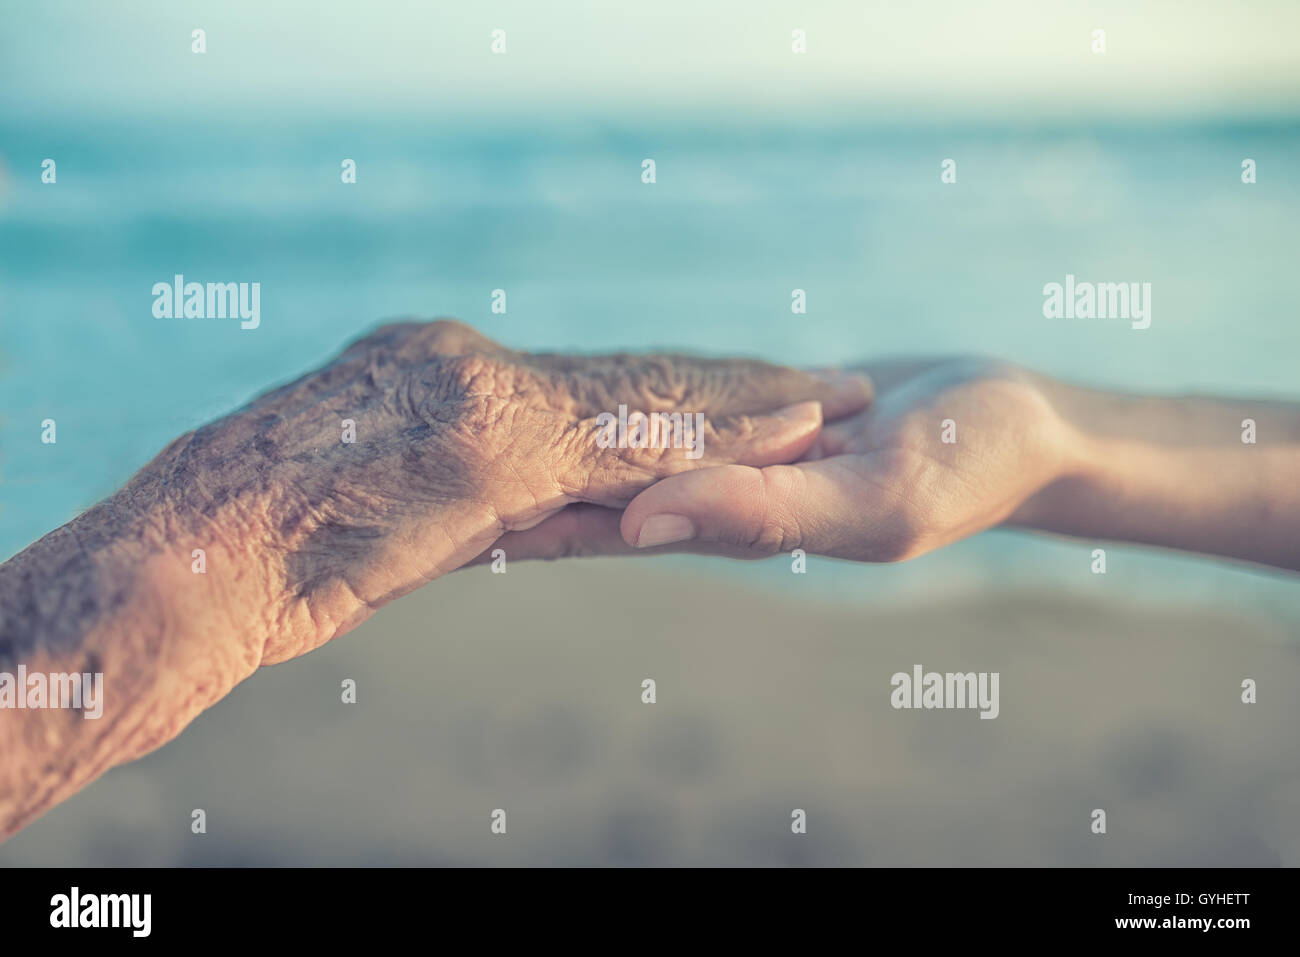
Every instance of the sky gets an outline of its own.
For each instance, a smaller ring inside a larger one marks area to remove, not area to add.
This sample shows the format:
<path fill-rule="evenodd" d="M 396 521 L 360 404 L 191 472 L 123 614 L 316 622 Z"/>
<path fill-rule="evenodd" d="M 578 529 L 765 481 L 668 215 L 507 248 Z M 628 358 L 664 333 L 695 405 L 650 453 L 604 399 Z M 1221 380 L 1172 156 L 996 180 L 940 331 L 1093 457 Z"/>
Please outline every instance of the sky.
<path fill-rule="evenodd" d="M 0 19 L 0 110 L 19 115 L 94 112 L 113 114 L 292 107 L 314 112 L 524 113 L 544 107 L 597 112 L 710 109 L 814 114 L 844 109 L 924 118 L 995 112 L 1043 117 L 1220 114 L 1228 116 L 1290 114 L 1300 105 L 1300 59 L 1292 49 L 1300 24 L 1300 1 L 1142 0 L 1124 3 L 1091 3 L 1074 0 L 788 0 L 713 0 L 442 2 L 438 0 L 223 0 L 219 2 L 39 0 L 2 0 L 7 12 Z M 206 30 L 207 53 L 191 53 L 191 30 Z M 491 54 L 492 30 L 505 30 L 506 55 Z M 806 30 L 807 54 L 790 52 L 794 29 Z M 1093 30 L 1106 30 L 1106 53 L 1092 53 Z"/>

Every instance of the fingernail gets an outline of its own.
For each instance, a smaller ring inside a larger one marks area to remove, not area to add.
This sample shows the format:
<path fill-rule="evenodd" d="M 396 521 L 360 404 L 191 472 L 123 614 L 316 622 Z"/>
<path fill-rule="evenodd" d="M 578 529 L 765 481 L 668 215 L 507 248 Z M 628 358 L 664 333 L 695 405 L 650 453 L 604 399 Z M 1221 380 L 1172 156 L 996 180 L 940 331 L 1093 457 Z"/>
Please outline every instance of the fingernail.
<path fill-rule="evenodd" d="M 636 544 L 638 548 L 644 548 L 668 544 L 689 539 L 695 536 L 695 528 L 691 520 L 683 516 L 671 514 L 651 515 L 642 525 Z"/>

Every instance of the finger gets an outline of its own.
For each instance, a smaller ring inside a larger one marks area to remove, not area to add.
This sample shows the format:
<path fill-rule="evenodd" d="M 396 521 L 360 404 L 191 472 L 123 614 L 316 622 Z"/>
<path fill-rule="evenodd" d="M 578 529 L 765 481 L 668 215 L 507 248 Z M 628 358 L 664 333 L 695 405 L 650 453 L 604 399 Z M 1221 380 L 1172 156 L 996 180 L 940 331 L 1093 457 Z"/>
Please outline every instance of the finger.
<path fill-rule="evenodd" d="M 663 480 L 638 495 L 624 512 L 620 527 L 626 543 L 642 548 L 687 542 L 725 544 L 770 554 L 800 548 L 820 554 L 848 557 L 861 557 L 865 504 L 863 486 L 843 456 L 806 463 L 758 468 L 732 465 L 686 473 Z"/>
<path fill-rule="evenodd" d="M 829 458 L 842 455 L 851 450 L 857 440 L 862 436 L 866 414 L 844 419 L 834 424 L 824 426 L 815 444 L 804 457 L 805 461 L 821 458 Z"/>
<path fill-rule="evenodd" d="M 757 363 L 761 368 L 752 376 L 741 376 L 730 400 L 722 405 L 720 413 L 770 408 L 766 403 L 782 406 L 800 401 L 816 400 L 822 404 L 824 420 L 832 421 L 857 413 L 868 407 L 874 397 L 874 384 L 868 375 L 859 371 L 818 370 L 805 371 Z"/>
<path fill-rule="evenodd" d="M 656 480 L 685 471 L 735 463 L 758 467 L 797 460 L 814 444 L 821 427 L 821 409 L 816 402 L 806 402 L 760 416 L 733 416 L 711 421 L 703 416 L 684 416 L 670 421 L 657 413 L 648 417 L 632 414 L 617 420 L 612 415 L 581 423 L 577 439 L 588 447 L 562 482 L 567 494 L 577 500 L 618 508 Z"/>
<path fill-rule="evenodd" d="M 507 561 L 563 558 L 632 553 L 637 551 L 622 540 L 619 523 L 621 512 L 613 509 L 581 503 L 567 506 L 532 528 L 506 533 L 469 564 L 487 564 L 497 559 L 499 549 Z"/>
<path fill-rule="evenodd" d="M 470 565 L 489 564 L 502 558 L 507 561 L 548 560 L 578 557 L 642 555 L 672 552 L 687 552 L 743 559 L 754 559 L 766 557 L 764 553 L 718 544 L 685 542 L 680 546 L 666 546 L 659 548 L 635 548 L 624 541 L 620 528 L 621 510 L 581 503 L 568 506 L 536 526 L 527 530 L 507 533 L 472 561 Z"/>
<path fill-rule="evenodd" d="M 821 402 L 824 417 L 829 421 L 861 411 L 870 404 L 875 391 L 870 378 L 862 373 L 831 371 L 805 371 L 758 361 L 731 360 L 703 363 L 704 381 L 699 390 L 711 413 L 717 415 L 760 412 L 804 401 Z"/>
<path fill-rule="evenodd" d="M 865 373 L 809 372 L 752 360 L 717 360 L 668 355 L 617 355 L 585 357 L 529 355 L 526 363 L 557 378 L 557 387 L 574 396 L 576 409 L 581 417 L 592 417 L 623 405 L 646 413 L 687 409 L 713 416 L 762 413 L 806 401 L 819 401 L 828 420 L 858 412 L 869 404 L 874 393 L 870 378 Z"/>

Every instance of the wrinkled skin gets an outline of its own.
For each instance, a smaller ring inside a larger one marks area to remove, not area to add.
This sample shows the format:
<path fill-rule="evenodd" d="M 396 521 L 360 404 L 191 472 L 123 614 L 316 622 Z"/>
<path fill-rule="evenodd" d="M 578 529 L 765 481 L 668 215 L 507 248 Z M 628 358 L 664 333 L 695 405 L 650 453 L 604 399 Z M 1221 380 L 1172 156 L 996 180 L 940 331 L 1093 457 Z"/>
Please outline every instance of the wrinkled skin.
<path fill-rule="evenodd" d="M 356 625 L 380 605 L 468 562 L 507 532 L 529 529 L 575 501 L 620 508 L 657 479 L 695 468 L 731 462 L 759 466 L 797 459 L 815 443 L 823 418 L 855 413 L 870 401 L 870 385 L 864 378 L 822 377 L 752 361 L 656 356 L 565 357 L 511 352 L 457 321 L 388 324 L 356 342 L 325 367 L 257 399 L 245 408 L 177 440 L 120 493 L 122 499 L 165 503 L 164 525 L 184 527 L 190 535 L 160 534 L 172 547 L 226 542 L 229 560 L 258 570 L 242 584 L 266 590 L 241 601 L 269 609 L 262 663 L 273 663 L 309 650 Z M 631 410 L 704 412 L 703 457 L 688 459 L 683 449 L 599 449 L 595 440 L 597 414 L 616 411 L 621 403 Z M 347 418 L 355 423 L 355 442 L 340 441 Z"/>
<path fill-rule="evenodd" d="M 42 672 L 103 674 L 102 712 L 96 721 L 59 709 L 22 709 L 0 723 L 0 841 L 107 770 L 158 748 L 257 669 L 305 653 L 358 624 L 383 603 L 469 561 L 507 534 L 535 527 L 574 502 L 618 509 L 658 479 L 705 466 L 741 462 L 755 466 L 794 461 L 815 443 L 824 418 L 855 413 L 870 401 L 870 384 L 861 378 L 822 378 L 757 362 L 700 360 L 673 356 L 560 357 L 513 353 L 458 322 L 388 324 L 356 342 L 330 363 L 173 442 L 119 491 L 0 565 L 0 663 Z M 622 404 L 630 411 L 704 413 L 702 458 L 690 458 L 685 448 L 600 448 L 596 421 Z"/>
<path fill-rule="evenodd" d="M 868 562 L 894 562 L 912 558 L 1010 519 L 1042 489 L 1069 471 L 1069 449 L 1078 444 L 1044 396 L 1034 376 L 1010 364 L 977 359 L 874 362 L 856 370 L 870 376 L 878 393 L 869 408 L 826 427 L 798 463 L 755 467 L 745 464 L 727 465 L 669 478 L 639 494 L 623 513 L 577 505 L 534 530 L 506 537 L 499 544 L 512 555 L 538 557 L 636 552 L 645 523 L 653 515 L 677 515 L 689 520 L 691 536 L 660 548 L 756 559 L 799 548 L 811 553 Z M 943 422 L 955 421 L 957 442 L 942 442 Z"/>

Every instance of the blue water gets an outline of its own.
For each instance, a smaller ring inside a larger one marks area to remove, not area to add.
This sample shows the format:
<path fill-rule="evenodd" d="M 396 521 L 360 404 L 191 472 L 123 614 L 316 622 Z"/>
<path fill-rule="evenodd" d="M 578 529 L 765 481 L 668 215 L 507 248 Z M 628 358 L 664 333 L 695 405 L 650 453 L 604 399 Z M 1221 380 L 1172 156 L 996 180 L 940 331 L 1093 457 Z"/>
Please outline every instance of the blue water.
<path fill-rule="evenodd" d="M 785 124 L 677 122 L 631 128 L 596 122 L 498 129 L 409 117 L 265 122 L 205 115 L 126 121 L 0 120 L 0 557 L 7 557 L 116 488 L 172 437 L 317 364 L 384 317 L 455 315 L 514 347 L 559 350 L 676 348 L 822 365 L 890 352 L 980 352 L 1017 360 L 1058 376 L 1134 391 L 1197 390 L 1300 396 L 1300 337 L 1294 299 L 1300 124 L 1097 127 L 876 128 L 841 117 Z M 1079 547 L 998 532 L 897 569 L 818 565 L 808 584 L 850 599 L 932 594 L 995 583 L 1253 603 L 1300 620 L 1295 583 L 1211 562 L 1125 549 L 1105 580 L 1089 574 Z M 1043 319 L 1041 288 L 1066 276 L 1152 283 L 1152 328 L 1137 332 L 1121 321 Z M 177 273 L 196 281 L 261 282 L 262 325 L 153 319 L 151 286 Z M 694 561 L 703 574 L 788 575 L 779 561 L 755 568 Z M 40 443 L 40 421 L 57 419 L 58 445 Z M 807 289 L 808 314 L 789 312 L 793 288 Z M 958 183 L 940 184 L 940 162 L 957 159 Z M 57 185 L 39 182 L 44 157 L 57 159 Z M 1258 162 L 1258 184 L 1239 181 L 1245 156 Z M 489 311 L 493 288 L 508 292 L 508 314 Z M 343 158 L 357 161 L 357 184 L 339 182 Z M 641 160 L 656 159 L 657 184 L 641 183 Z"/>

